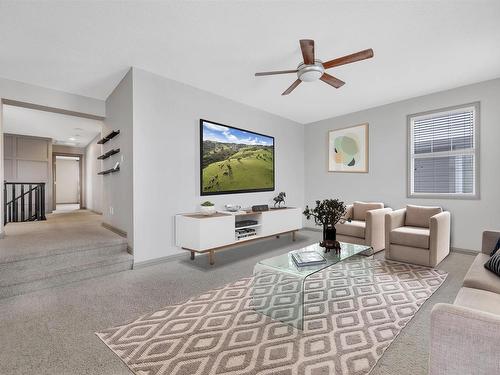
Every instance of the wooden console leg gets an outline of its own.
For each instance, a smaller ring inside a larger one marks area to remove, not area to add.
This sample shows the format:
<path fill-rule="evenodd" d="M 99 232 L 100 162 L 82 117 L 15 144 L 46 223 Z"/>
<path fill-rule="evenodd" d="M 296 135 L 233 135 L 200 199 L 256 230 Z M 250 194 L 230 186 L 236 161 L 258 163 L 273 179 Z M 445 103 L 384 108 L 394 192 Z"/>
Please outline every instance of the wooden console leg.
<path fill-rule="evenodd" d="M 296 233 L 294 230 L 292 233 L 292 241 L 295 241 L 296 239 Z"/>
<path fill-rule="evenodd" d="M 214 256 L 214 251 L 212 250 L 210 251 L 209 252 L 209 263 L 210 265 L 214 265 L 215 261 Z"/>
<path fill-rule="evenodd" d="M 195 259 L 195 252 L 193 251 L 191 251 L 191 254 L 190 259 L 193 260 Z"/>

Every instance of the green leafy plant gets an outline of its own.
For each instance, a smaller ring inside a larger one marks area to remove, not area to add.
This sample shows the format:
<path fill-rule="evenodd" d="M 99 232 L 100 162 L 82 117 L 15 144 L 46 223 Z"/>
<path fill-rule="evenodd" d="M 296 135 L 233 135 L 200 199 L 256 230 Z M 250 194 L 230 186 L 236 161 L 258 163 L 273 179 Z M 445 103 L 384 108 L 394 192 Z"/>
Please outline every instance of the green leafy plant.
<path fill-rule="evenodd" d="M 346 205 L 341 201 L 337 199 L 326 199 L 322 201 L 318 200 L 316 202 L 316 207 L 312 209 L 307 206 L 303 212 L 303 213 L 308 220 L 314 218 L 316 225 L 320 225 L 324 227 L 329 226 L 333 226 L 342 220 L 345 222 L 344 216 L 346 212 Z"/>
<path fill-rule="evenodd" d="M 204 201 L 206 202 L 201 203 L 201 206 L 208 207 L 214 206 L 214 203 L 213 203 L 209 201 Z"/>

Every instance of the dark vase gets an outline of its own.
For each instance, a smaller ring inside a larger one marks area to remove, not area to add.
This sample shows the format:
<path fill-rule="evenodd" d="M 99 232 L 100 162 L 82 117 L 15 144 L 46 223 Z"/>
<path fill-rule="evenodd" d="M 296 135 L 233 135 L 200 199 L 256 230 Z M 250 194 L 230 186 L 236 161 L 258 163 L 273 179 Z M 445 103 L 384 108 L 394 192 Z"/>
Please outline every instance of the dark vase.
<path fill-rule="evenodd" d="M 336 241 L 336 229 L 334 225 L 329 224 L 323 226 L 323 241 Z"/>

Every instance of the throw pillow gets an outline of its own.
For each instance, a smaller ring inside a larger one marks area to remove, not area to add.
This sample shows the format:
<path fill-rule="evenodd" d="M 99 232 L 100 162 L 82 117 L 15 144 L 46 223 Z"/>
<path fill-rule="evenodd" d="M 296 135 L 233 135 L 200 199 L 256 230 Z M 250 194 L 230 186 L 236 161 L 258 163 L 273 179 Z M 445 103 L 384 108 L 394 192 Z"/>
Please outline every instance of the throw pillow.
<path fill-rule="evenodd" d="M 490 256 L 493 256 L 497 251 L 498 250 L 500 249 L 500 237 L 495 247 L 490 254 Z"/>
<path fill-rule="evenodd" d="M 500 276 L 500 252 L 494 254 L 484 265 L 485 268 L 499 276 Z"/>

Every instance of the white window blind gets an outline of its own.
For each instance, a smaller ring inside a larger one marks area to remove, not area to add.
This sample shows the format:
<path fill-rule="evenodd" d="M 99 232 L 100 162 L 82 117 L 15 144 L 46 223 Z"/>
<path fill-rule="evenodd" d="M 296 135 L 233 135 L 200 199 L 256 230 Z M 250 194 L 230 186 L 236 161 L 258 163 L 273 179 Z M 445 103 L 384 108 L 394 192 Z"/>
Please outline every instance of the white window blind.
<path fill-rule="evenodd" d="M 478 166 L 478 154 L 476 134 L 477 128 L 478 104 L 446 110 L 442 110 L 422 115 L 415 115 L 409 116 L 410 135 L 409 166 L 410 170 L 409 177 L 409 196 L 416 196 L 477 197 L 477 191 L 476 173 Z"/>

